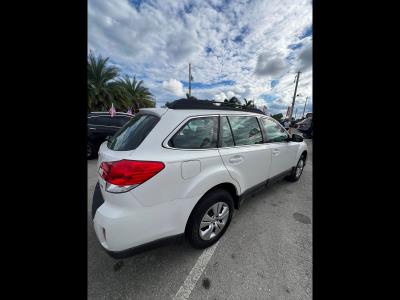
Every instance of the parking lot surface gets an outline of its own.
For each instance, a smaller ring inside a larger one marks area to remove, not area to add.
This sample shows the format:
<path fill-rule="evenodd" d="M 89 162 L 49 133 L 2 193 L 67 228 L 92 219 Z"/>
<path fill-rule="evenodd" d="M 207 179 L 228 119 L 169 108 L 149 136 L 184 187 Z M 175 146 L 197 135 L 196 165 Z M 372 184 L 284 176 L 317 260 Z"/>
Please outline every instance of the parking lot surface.
<path fill-rule="evenodd" d="M 104 252 L 96 238 L 91 219 L 91 202 L 96 181 L 96 160 L 88 160 L 88 299 L 173 299 L 181 289 L 190 294 L 188 299 L 312 299 L 312 140 L 305 140 L 309 148 L 306 166 L 299 181 L 292 183 L 284 180 L 276 183 L 258 193 L 244 202 L 240 209 L 235 211 L 231 224 L 214 249 L 210 251 L 193 249 L 186 241 L 171 244 L 121 260 L 114 259 Z M 199 272 L 198 265 L 202 265 L 197 282 L 193 278 L 192 268 Z M 191 281 L 190 291 L 185 283 Z"/>

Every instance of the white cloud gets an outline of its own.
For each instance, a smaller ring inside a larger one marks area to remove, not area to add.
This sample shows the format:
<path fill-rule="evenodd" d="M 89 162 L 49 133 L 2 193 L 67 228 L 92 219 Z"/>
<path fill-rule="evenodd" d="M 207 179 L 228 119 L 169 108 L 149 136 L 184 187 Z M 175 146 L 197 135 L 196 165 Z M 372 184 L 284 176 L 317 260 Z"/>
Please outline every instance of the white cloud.
<path fill-rule="evenodd" d="M 227 95 L 223 92 L 220 93 L 215 95 L 214 97 L 215 101 L 217 101 L 221 102 L 225 100 L 226 99 L 228 99 Z"/>
<path fill-rule="evenodd" d="M 304 47 L 304 48 L 299 54 L 298 58 L 299 60 L 300 70 L 304 71 L 309 69 L 312 65 L 312 45 L 310 44 Z"/>
<path fill-rule="evenodd" d="M 255 70 L 255 74 L 260 76 L 264 76 L 268 75 L 274 78 L 280 77 L 285 71 L 288 67 L 285 63 L 283 58 L 277 57 L 273 57 L 271 58 L 267 53 L 263 53 L 258 56 L 257 64 Z"/>
<path fill-rule="evenodd" d="M 181 97 L 185 96 L 185 92 L 183 88 L 183 84 L 179 81 L 175 79 L 170 79 L 168 80 L 163 82 L 162 85 L 165 90 L 170 93 L 176 96 Z"/>
<path fill-rule="evenodd" d="M 262 103 L 265 94 L 275 95 L 289 102 L 294 92 L 294 75 L 299 68 L 302 72 L 299 83 L 299 93 L 310 96 L 312 91 L 312 36 L 299 40 L 305 29 L 312 24 L 312 5 L 309 0 L 258 0 L 250 1 L 232 0 L 226 5 L 226 1 L 164 0 L 142 0 L 138 10 L 127 0 L 88 0 L 88 46 L 97 54 L 110 57 L 110 61 L 118 65 L 131 76 L 136 75 L 138 79 L 143 79 L 144 83 L 157 98 L 171 100 L 171 95 L 182 97 L 186 92 L 182 83 L 188 80 L 188 62 L 192 63 L 194 83 L 213 84 L 227 81 L 231 84 L 221 84 L 207 88 L 193 88 L 191 93 L 199 99 L 228 98 L 233 94 L 240 99 L 244 97 Z M 291 49 L 287 46 L 299 43 L 304 45 L 298 49 Z M 280 80 L 272 89 L 270 80 Z"/>

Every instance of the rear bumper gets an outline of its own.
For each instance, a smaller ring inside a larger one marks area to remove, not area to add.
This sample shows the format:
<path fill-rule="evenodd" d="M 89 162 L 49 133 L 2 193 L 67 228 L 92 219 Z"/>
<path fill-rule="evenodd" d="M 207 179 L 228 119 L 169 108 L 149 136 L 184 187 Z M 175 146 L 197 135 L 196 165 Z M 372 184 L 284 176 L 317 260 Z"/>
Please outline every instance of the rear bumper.
<path fill-rule="evenodd" d="M 168 237 L 167 237 L 151 242 L 134 247 L 121 251 L 112 251 L 108 250 L 103 247 L 106 252 L 112 257 L 116 259 L 121 259 L 129 257 L 146 251 L 170 244 L 182 241 L 184 238 L 184 233 L 176 235 Z"/>
<path fill-rule="evenodd" d="M 92 219 L 94 219 L 95 215 L 95 214 L 97 210 L 104 202 L 103 196 L 102 195 L 100 189 L 99 183 L 97 183 L 95 187 L 95 188 L 92 201 Z"/>
<path fill-rule="evenodd" d="M 152 206 L 143 206 L 132 197 L 132 206 L 119 206 L 112 202 L 104 201 L 101 190 L 99 185 L 96 185 L 95 191 L 93 197 L 92 213 L 93 219 L 93 225 L 98 239 L 103 248 L 113 257 L 117 258 L 126 257 L 177 239 L 183 235 L 188 217 L 196 201 L 194 198 L 186 199 L 179 199 Z"/>

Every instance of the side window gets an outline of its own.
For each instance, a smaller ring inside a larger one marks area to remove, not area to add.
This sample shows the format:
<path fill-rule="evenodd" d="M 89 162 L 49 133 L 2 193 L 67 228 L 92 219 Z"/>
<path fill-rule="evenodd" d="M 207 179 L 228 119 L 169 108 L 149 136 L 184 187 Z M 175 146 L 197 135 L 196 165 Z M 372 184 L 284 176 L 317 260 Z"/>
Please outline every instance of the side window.
<path fill-rule="evenodd" d="M 95 117 L 90 117 L 88 121 L 88 124 L 96 125 L 101 126 L 117 126 L 113 123 L 115 123 L 115 121 L 113 121 L 112 122 L 111 117 L 105 116 L 93 116 Z"/>
<path fill-rule="evenodd" d="M 187 123 L 170 139 L 169 144 L 171 147 L 185 149 L 196 149 L 215 148 L 217 147 L 218 131 L 218 117 L 201 117 L 192 119 Z"/>
<path fill-rule="evenodd" d="M 97 116 L 91 116 L 93 117 L 88 117 L 88 125 L 99 125 L 100 123 L 99 117 Z"/>
<path fill-rule="evenodd" d="M 119 117 L 119 124 L 121 127 L 125 125 L 131 118 L 132 117 L 128 117 L 123 116 Z"/>
<path fill-rule="evenodd" d="M 127 123 L 130 119 L 129 117 L 121 116 L 114 116 L 116 117 L 110 118 L 111 124 L 112 122 L 111 126 L 114 126 L 121 127 Z"/>
<path fill-rule="evenodd" d="M 262 124 L 264 128 L 265 133 L 267 142 L 282 142 L 287 140 L 289 136 L 288 135 L 286 131 L 276 122 L 267 118 L 262 118 Z"/>
<path fill-rule="evenodd" d="M 231 130 L 230 125 L 226 116 L 225 116 L 221 118 L 222 136 L 222 147 L 225 147 L 234 146 L 234 142 Z"/>
<path fill-rule="evenodd" d="M 261 131 L 256 117 L 246 116 L 229 116 L 228 119 L 231 126 L 235 145 L 243 145 L 258 144 L 263 142 L 262 137 Z"/>

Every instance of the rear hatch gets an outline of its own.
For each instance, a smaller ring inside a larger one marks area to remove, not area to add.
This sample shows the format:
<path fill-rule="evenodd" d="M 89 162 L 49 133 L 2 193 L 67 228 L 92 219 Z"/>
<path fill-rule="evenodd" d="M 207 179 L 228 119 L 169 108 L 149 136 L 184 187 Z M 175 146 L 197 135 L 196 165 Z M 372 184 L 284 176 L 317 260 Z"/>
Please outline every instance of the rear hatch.
<path fill-rule="evenodd" d="M 166 109 L 144 109 L 139 113 L 137 114 L 107 141 L 100 146 L 97 167 L 99 173 L 99 181 L 102 191 L 104 191 L 105 183 L 104 179 L 100 175 L 104 171 L 103 165 L 113 162 L 124 160 L 130 160 L 135 159 L 135 151 L 146 138 L 160 120 L 162 115 L 168 110 Z"/>

